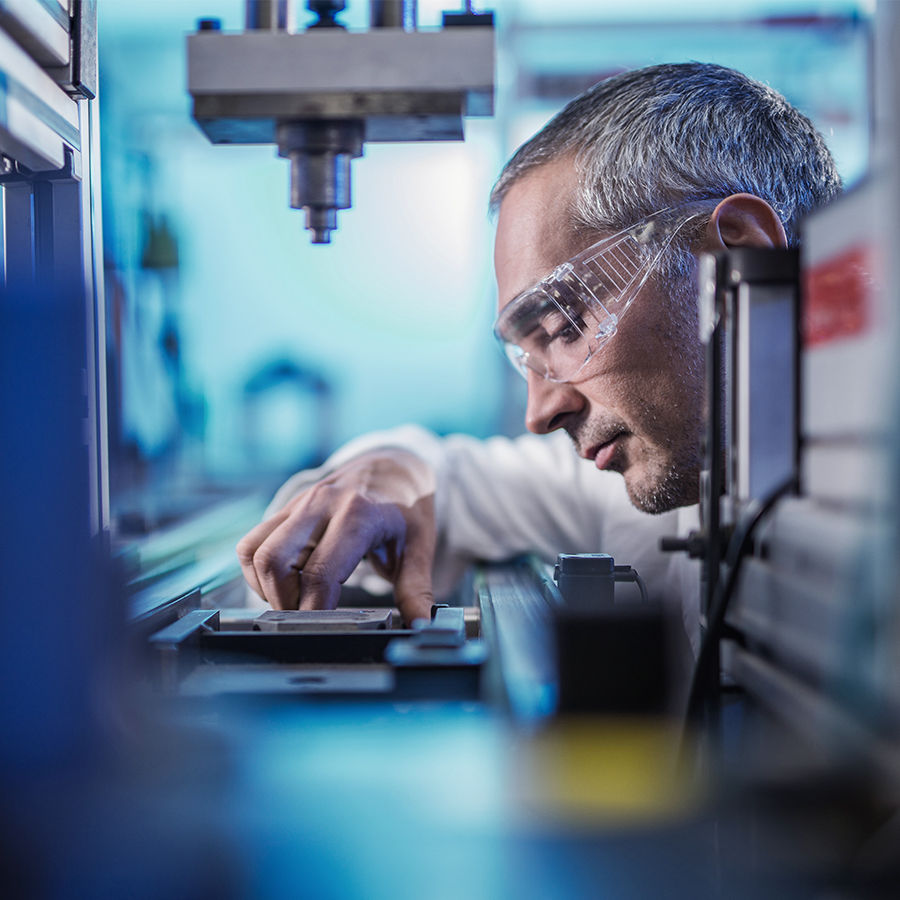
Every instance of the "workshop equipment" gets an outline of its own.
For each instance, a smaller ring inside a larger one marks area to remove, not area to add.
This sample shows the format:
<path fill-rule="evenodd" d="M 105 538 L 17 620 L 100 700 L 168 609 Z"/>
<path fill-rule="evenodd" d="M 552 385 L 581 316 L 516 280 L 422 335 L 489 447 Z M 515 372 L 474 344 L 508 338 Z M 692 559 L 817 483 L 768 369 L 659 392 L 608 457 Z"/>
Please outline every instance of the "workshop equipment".
<path fill-rule="evenodd" d="M 276 143 L 279 155 L 290 160 L 290 206 L 304 209 L 312 243 L 329 243 L 337 224 L 337 211 L 351 207 L 351 161 L 362 155 L 365 142 L 463 140 L 463 117 L 493 114 L 494 42 L 492 13 L 445 14 L 443 29 L 428 31 L 415 29 L 414 3 L 372 3 L 371 29 L 352 33 L 337 20 L 345 2 L 307 2 L 319 18 L 303 32 L 293 32 L 291 5 L 282 0 L 277 3 L 248 2 L 245 32 L 224 34 L 217 20 L 202 20 L 196 33 L 188 37 L 188 88 L 193 99 L 193 117 L 214 144 Z"/>

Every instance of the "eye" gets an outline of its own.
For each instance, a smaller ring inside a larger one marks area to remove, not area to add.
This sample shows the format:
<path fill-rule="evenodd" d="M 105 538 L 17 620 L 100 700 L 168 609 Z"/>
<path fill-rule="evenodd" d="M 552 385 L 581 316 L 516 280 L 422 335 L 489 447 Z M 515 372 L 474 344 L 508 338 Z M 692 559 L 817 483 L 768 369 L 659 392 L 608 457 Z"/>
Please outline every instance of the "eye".
<path fill-rule="evenodd" d="M 554 336 L 553 340 L 560 340 L 568 345 L 581 339 L 582 335 L 580 330 L 575 327 L 572 323 L 569 323 Z"/>
<path fill-rule="evenodd" d="M 579 319 L 575 322 L 559 310 L 545 315 L 541 321 L 541 326 L 545 334 L 543 340 L 546 345 L 555 342 L 561 342 L 565 344 L 570 344 L 582 338 L 583 322 Z"/>

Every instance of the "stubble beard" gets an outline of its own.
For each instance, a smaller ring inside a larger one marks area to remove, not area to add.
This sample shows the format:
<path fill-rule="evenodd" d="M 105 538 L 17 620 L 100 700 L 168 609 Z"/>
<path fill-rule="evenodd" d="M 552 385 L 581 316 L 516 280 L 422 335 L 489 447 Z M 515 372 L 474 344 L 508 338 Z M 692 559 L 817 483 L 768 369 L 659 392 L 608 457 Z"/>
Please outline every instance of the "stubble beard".
<path fill-rule="evenodd" d="M 678 434 L 654 435 L 640 474 L 634 470 L 640 459 L 614 460 L 609 469 L 623 473 L 627 495 L 638 510 L 656 515 L 699 502 L 701 470 L 704 464 L 702 441 L 705 426 L 704 349 L 699 339 L 698 326 L 697 291 L 693 276 L 684 276 L 670 286 L 670 300 L 672 308 L 671 330 L 667 337 L 670 346 L 678 348 L 682 382 L 685 393 L 684 409 L 689 411 Z M 569 433 L 576 446 L 590 446 L 617 430 L 626 430 L 626 425 L 608 421 L 586 423 Z M 651 423 L 658 417 L 652 407 L 644 406 L 640 411 L 640 422 Z"/>
<path fill-rule="evenodd" d="M 681 376 L 685 397 L 683 408 L 686 416 L 678 433 L 666 435 L 658 449 L 662 458 L 656 465 L 650 464 L 647 477 L 638 481 L 626 479 L 626 487 L 630 500 L 638 509 L 651 514 L 660 514 L 677 508 L 696 504 L 699 500 L 701 471 L 704 465 L 702 442 L 705 425 L 705 351 L 699 336 L 697 292 L 695 279 L 689 276 L 678 280 L 672 287 L 672 331 L 669 337 L 670 345 L 680 347 Z"/>
<path fill-rule="evenodd" d="M 650 514 L 661 514 L 680 507 L 689 506 L 698 502 L 700 472 L 703 465 L 698 442 L 690 446 L 686 441 L 684 446 L 680 447 L 673 454 L 669 454 L 664 462 L 647 473 L 642 479 L 629 478 L 628 472 L 625 473 L 625 487 L 630 500 L 637 509 Z"/>

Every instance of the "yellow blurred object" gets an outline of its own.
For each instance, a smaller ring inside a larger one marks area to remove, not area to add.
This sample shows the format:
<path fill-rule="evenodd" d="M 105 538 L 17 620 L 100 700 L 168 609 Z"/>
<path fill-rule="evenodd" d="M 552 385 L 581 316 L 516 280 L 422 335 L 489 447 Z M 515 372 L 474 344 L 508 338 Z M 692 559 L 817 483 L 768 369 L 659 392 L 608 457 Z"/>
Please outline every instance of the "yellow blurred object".
<path fill-rule="evenodd" d="M 515 774 L 514 795 L 524 808 L 544 820 L 551 819 L 573 824 L 615 825 L 648 824 L 689 815 L 698 805 L 702 793 L 694 778 L 678 762 L 680 731 L 677 723 L 654 720 L 603 719 L 561 720 L 530 737 L 521 745 Z"/>

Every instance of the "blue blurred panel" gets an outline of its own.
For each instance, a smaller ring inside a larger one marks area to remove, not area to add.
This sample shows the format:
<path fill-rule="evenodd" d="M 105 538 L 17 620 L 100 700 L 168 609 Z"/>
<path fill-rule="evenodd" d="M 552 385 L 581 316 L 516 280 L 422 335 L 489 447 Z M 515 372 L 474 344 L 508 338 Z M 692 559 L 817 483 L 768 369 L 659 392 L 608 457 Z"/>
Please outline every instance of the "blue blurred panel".
<path fill-rule="evenodd" d="M 81 770 L 101 740 L 97 709 L 102 680 L 110 675 L 108 663 L 119 622 L 100 574 L 101 549 L 90 535 L 89 459 L 86 441 L 85 352 L 85 306 L 79 291 L 30 288 L 20 285 L 0 291 L 0 418 L 4 426 L 0 447 L 0 543 L 5 557 L 0 572 L 0 607 L 4 623 L 0 633 L 0 769 L 5 794 L 22 781 Z"/>

